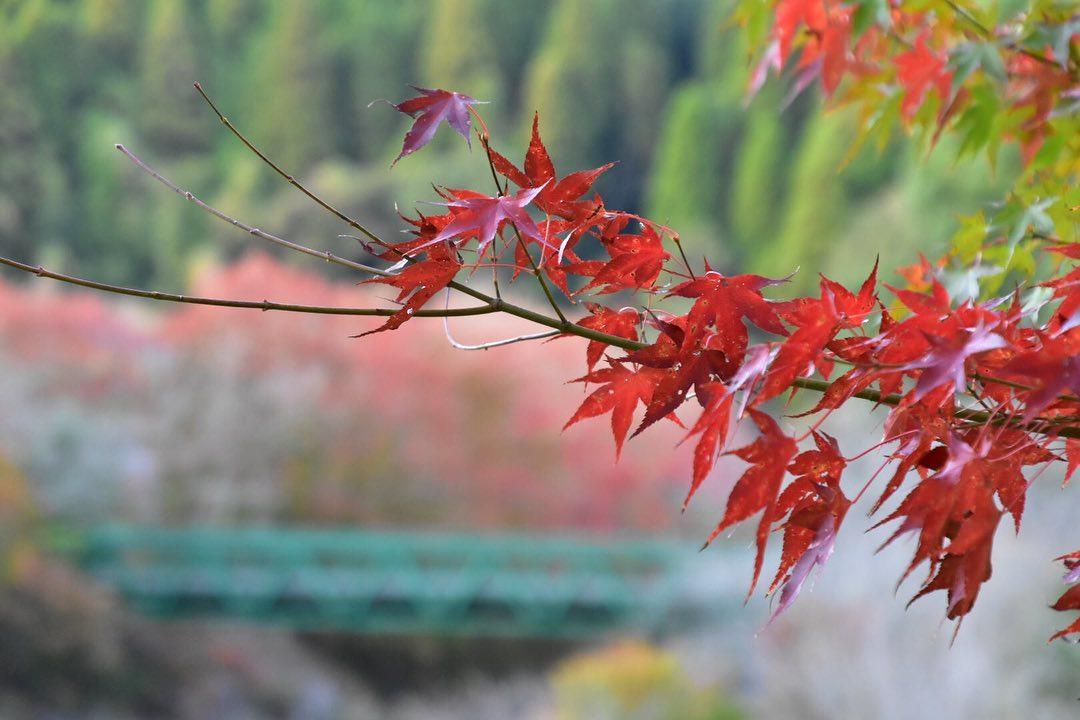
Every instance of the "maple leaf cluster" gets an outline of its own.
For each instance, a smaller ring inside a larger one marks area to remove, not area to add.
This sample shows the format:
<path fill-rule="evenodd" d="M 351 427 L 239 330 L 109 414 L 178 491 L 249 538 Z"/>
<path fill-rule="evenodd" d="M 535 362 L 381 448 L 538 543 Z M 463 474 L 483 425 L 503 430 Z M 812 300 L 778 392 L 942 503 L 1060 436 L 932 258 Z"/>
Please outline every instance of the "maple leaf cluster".
<path fill-rule="evenodd" d="M 364 234 L 364 248 L 392 265 L 380 269 L 292 243 L 234 220 L 184 192 L 118 145 L 133 162 L 175 192 L 253 236 L 375 276 L 365 282 L 396 288 L 395 308 L 314 307 L 177 296 L 81 280 L 3 257 L 2 264 L 45 277 L 127 295 L 182 302 L 325 314 L 383 316 L 387 320 L 363 335 L 400 329 L 416 317 L 507 313 L 549 329 L 469 349 L 556 337 L 585 339 L 584 401 L 564 425 L 608 417 L 618 459 L 627 440 L 666 420 L 682 429 L 694 455 L 684 507 L 710 477 L 720 457 L 731 456 L 747 465 L 728 496 L 724 512 L 706 544 L 740 523 L 756 518 L 756 550 L 750 592 L 756 587 L 773 533 L 782 537 L 778 567 L 767 592 L 780 594 L 773 617 L 792 605 L 811 571 L 827 563 L 851 506 L 874 487 L 873 516 L 892 531 L 884 543 L 910 538 L 915 548 L 904 574 L 925 573 L 912 600 L 942 591 L 948 617 L 959 621 L 971 611 L 991 570 L 993 540 L 1003 522 L 1019 531 L 1030 486 L 1049 466 L 1064 463 L 1066 482 L 1080 464 L 1080 266 L 1080 237 L 1074 215 L 1080 208 L 1080 15 L 1067 3 L 1037 2 L 1029 9 L 919 0 L 744 0 L 737 13 L 747 28 L 759 28 L 760 59 L 749 80 L 751 96 L 773 75 L 793 69 L 792 95 L 819 79 L 831 102 L 854 105 L 862 117 L 853 151 L 872 136 L 882 145 L 897 124 L 935 141 L 947 130 L 959 137 L 961 154 L 987 151 L 992 161 L 1004 140 L 1018 144 L 1025 166 L 1021 181 L 991 215 L 965 218 L 948 257 L 900 269 L 903 286 L 881 285 L 876 264 L 857 290 L 822 276 L 816 295 L 779 298 L 786 280 L 691 265 L 674 230 L 633 213 L 609 207 L 593 187 L 613 165 L 559 175 L 542 139 L 537 114 L 521 167 L 494 149 L 476 99 L 454 91 L 422 88 L 394 108 L 413 119 L 395 163 L 426 146 L 444 122 L 467 141 L 475 131 L 495 184 L 494 193 L 437 186 L 439 211 L 407 217 L 410 237 L 398 243 L 383 240 L 314 194 L 254 147 L 195 85 L 225 126 L 280 175 L 323 208 Z M 831 413 L 855 399 L 886 409 L 881 442 L 853 456 L 821 428 Z M 806 392 L 819 393 L 809 429 L 797 434 L 767 411 Z M 536 279 L 554 316 L 507 302 L 499 280 Z M 882 447 L 880 469 L 854 494 L 845 483 L 845 470 L 853 459 Z M 1062 555 L 1071 587 L 1053 607 L 1080 611 L 1080 554 Z M 1024 267 L 1047 267 L 1047 280 L 1000 291 Z M 467 308 L 429 307 L 442 292 L 468 295 L 483 304 Z M 963 294 L 942 280 L 957 262 L 970 266 Z M 750 443 L 731 448 L 739 424 L 757 433 Z M 1054 637 L 1080 635 L 1079 620 Z M 490 276 L 492 293 L 476 285 Z"/>
<path fill-rule="evenodd" d="M 856 291 L 822 276 L 817 295 L 784 300 L 768 296 L 788 280 L 725 274 L 707 265 L 697 271 L 666 248 L 679 240 L 671 230 L 636 215 L 608 208 L 599 194 L 586 195 L 610 165 L 559 177 L 542 140 L 537 116 L 522 169 L 491 148 L 486 133 L 480 136 L 497 183 L 496 195 L 442 188 L 446 213 L 411 217 L 412 238 L 384 249 L 381 256 L 404 264 L 397 276 L 372 280 L 399 288 L 403 310 L 378 329 L 395 329 L 462 270 L 474 274 L 489 265 L 549 279 L 569 303 L 583 305 L 588 314 L 575 323 L 563 322 L 559 334 L 586 336 L 585 374 L 572 381 L 587 386 L 586 398 L 564 427 L 592 418 L 609 416 L 617 458 L 628 438 L 665 419 L 683 426 L 695 450 L 686 504 L 707 479 L 721 455 L 735 456 L 748 466 L 730 492 L 724 513 L 705 545 L 733 526 L 757 516 L 755 561 L 750 590 L 756 586 L 772 534 L 783 536 L 779 565 L 767 593 L 780 593 L 774 616 L 791 605 L 811 571 L 827 562 L 854 498 L 842 483 L 848 460 L 836 439 L 818 429 L 827 416 L 855 397 L 889 408 L 880 447 L 888 447 L 875 479 L 886 473 L 872 509 L 892 531 L 884 543 L 910 536 L 916 548 L 904 576 L 921 569 L 925 574 L 914 599 L 942 590 L 948 618 L 960 619 L 970 611 L 991 572 L 992 543 L 999 525 L 1008 517 L 1019 532 L 1028 489 L 1037 474 L 1054 461 L 1069 457 L 1069 475 L 1080 461 L 1080 435 L 1074 422 L 1080 411 L 1080 267 L 1042 285 L 1044 301 L 1034 305 L 1020 291 L 983 301 L 954 301 L 927 260 L 906 271 L 906 287 L 881 286 L 876 265 Z M 800 24 L 819 31 L 803 52 L 804 71 L 825 73 L 826 88 L 847 68 L 849 10 L 783 1 L 777 11 L 776 62 L 784 64 Z M 903 114 L 913 115 L 928 94 L 948 88 L 945 67 L 921 37 L 909 52 L 895 59 L 906 90 Z M 765 409 L 808 389 L 823 392 L 808 414 L 818 417 L 801 437 L 785 430 Z M 736 426 L 745 419 L 758 431 L 757 439 L 742 447 L 728 447 Z M 649 302 L 624 308 L 600 303 L 602 297 L 619 294 Z M 1080 243 L 1051 247 L 1058 258 L 1080 258 Z M 1079 609 L 1072 589 L 1058 604 L 1059 609 Z M 520 188 L 513 195 L 499 176 Z M 697 417 L 686 427 L 680 418 L 693 413 Z"/>
<path fill-rule="evenodd" d="M 829 0 L 773 0 L 763 3 L 743 3 L 738 14 L 745 25 L 768 27 L 760 58 L 750 78 L 749 91 L 752 97 L 770 75 L 792 67 L 795 77 L 792 93 L 799 93 L 817 79 L 826 94 L 861 106 L 864 117 L 874 117 L 866 131 L 888 128 L 896 111 L 905 124 L 927 127 L 937 137 L 947 124 L 954 123 L 968 145 L 996 147 L 995 134 L 1020 141 L 1025 161 L 1030 164 L 1049 137 L 1076 127 L 1067 119 L 1056 128 L 1052 115 L 1072 114 L 1068 109 L 1076 100 L 1080 22 L 1075 7 L 1045 5 L 1034 12 L 1009 19 L 993 16 L 991 10 L 974 3 L 958 2 L 929 3 L 900 0 L 856 0 L 840 3 Z M 771 21 L 760 22 L 763 14 L 772 13 Z M 855 81 L 841 91 L 845 77 Z M 1003 121 L 986 115 L 1004 115 Z"/>

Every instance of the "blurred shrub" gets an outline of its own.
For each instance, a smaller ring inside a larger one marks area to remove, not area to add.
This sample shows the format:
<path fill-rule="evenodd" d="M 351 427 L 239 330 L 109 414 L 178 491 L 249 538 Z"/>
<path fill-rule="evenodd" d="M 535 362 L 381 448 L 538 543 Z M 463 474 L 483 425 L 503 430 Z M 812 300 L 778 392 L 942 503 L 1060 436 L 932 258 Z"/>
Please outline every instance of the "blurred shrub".
<path fill-rule="evenodd" d="M 29 526 L 36 516 L 35 508 L 22 475 L 16 467 L 5 458 L 0 457 L 0 586 L 18 578 L 36 561 L 37 555 L 27 531 Z"/>
<path fill-rule="evenodd" d="M 672 654 L 642 642 L 624 642 L 614 646 L 572 658 L 562 663 L 555 671 L 552 679 L 556 703 L 556 719 L 561 720 L 737 720 L 745 716 L 719 690 L 698 688 L 686 676 L 677 658 Z"/>

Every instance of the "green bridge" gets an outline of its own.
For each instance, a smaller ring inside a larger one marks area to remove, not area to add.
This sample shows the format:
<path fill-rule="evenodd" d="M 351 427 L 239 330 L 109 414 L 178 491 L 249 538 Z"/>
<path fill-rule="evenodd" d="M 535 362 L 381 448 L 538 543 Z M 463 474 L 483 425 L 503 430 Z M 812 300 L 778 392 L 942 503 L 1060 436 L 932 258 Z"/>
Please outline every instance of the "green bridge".
<path fill-rule="evenodd" d="M 593 636 L 617 631 L 655 633 L 690 627 L 703 621 L 738 597 L 729 592 L 693 593 L 693 566 L 700 556 L 692 546 L 666 541 L 548 536 L 480 535 L 332 530 L 188 528 L 183 530 L 108 525 L 80 534 L 67 552 L 80 567 L 114 589 L 138 612 L 165 619 L 203 618 L 271 624 L 303 630 L 327 630 L 373 634 L 569 637 Z"/>

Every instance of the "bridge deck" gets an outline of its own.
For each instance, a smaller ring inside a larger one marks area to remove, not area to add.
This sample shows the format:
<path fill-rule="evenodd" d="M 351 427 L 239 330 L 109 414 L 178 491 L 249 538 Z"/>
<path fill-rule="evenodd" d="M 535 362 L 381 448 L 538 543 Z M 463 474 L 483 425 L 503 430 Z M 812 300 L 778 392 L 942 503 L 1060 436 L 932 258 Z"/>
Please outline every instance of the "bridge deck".
<path fill-rule="evenodd" d="M 647 632 L 689 622 L 704 609 L 683 595 L 687 563 L 697 555 L 692 547 L 669 541 L 333 530 L 185 528 L 173 529 L 109 526 L 86 532 L 73 555 L 82 568 L 116 589 L 135 609 L 160 618 L 217 618 L 281 625 L 299 629 L 412 634 L 455 634 L 504 636 L 583 637 L 617 630 Z"/>

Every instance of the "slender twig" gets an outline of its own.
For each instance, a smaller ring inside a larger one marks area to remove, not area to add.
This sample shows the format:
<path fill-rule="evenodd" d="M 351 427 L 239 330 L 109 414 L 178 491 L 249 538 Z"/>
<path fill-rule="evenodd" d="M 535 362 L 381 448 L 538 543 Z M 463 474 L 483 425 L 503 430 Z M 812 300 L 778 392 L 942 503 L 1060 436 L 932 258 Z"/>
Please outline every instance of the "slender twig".
<path fill-rule="evenodd" d="M 558 331 L 553 330 L 537 333 L 524 335 L 473 345 L 468 345 L 460 343 L 448 336 L 448 339 L 452 347 L 459 350 L 470 351 L 485 350 L 517 343 L 553 337 L 562 334 Z"/>
<path fill-rule="evenodd" d="M 482 134 L 478 127 L 477 134 L 486 154 L 490 171 L 497 190 L 497 195 L 500 197 L 504 196 L 506 191 L 500 182 L 495 168 L 491 150 L 485 125 L 485 130 Z M 496 297 L 501 297 L 498 272 L 498 258 L 495 248 L 495 241 L 493 241 L 491 246 L 492 250 L 491 265 L 492 269 L 492 278 L 494 290 Z M 478 113 L 474 108 L 470 107 L 476 117 L 482 122 Z"/>
<path fill-rule="evenodd" d="M 320 251 L 279 237 L 247 224 L 230 216 L 199 199 L 192 193 L 179 187 L 147 164 L 120 143 L 114 146 L 139 168 L 163 185 L 208 213 L 221 220 L 254 236 L 298 252 L 365 273 L 386 277 L 393 276 L 390 272 L 334 255 L 327 251 Z"/>
<path fill-rule="evenodd" d="M 217 116 L 221 123 L 233 133 L 245 146 L 284 179 L 324 209 L 366 236 L 374 242 L 386 246 L 385 242 L 366 227 L 333 206 L 311 191 L 273 161 L 263 153 L 240 132 L 217 107 L 204 90 L 199 82 L 195 82 L 194 87 Z"/>
<path fill-rule="evenodd" d="M 260 150 L 228 120 L 209 97 L 200 84 L 196 82 L 194 86 L 221 122 L 251 151 L 280 176 L 325 210 L 366 236 L 377 244 L 390 250 L 409 262 L 414 261 L 395 248 L 392 244 L 385 241 L 354 219 L 346 215 L 299 182 Z M 498 303 L 507 313 L 553 327 L 550 323 L 538 320 L 544 316 L 508 303 L 456 281 L 451 281 L 447 286 L 487 304 Z"/>
<path fill-rule="evenodd" d="M 534 275 L 551 306 L 560 320 L 567 322 L 566 318 L 554 297 L 544 277 L 540 268 L 532 257 L 516 225 L 511 222 L 511 226 L 521 249 L 528 259 Z M 489 141 L 486 131 L 482 134 L 478 133 L 481 143 L 484 148 L 492 176 L 499 196 L 503 195 L 505 191 L 500 183 L 494 164 Z M 493 263 L 495 260 L 494 244 L 492 245 Z M 479 113 L 473 112 L 478 118 Z"/>
<path fill-rule="evenodd" d="M 444 317 L 444 325 L 447 339 L 451 346 L 458 350 L 471 351 L 485 350 L 517 343 L 548 338 L 562 334 L 558 331 L 554 330 L 537 333 L 522 335 L 484 343 L 471 345 L 458 342 L 450 333 L 448 321 Z"/>
<path fill-rule="evenodd" d="M 444 318 L 444 333 L 448 342 L 456 349 L 467 351 L 485 350 L 517 343 L 553 337 L 560 335 L 561 331 L 553 330 L 537 333 L 516 336 L 495 341 L 471 345 L 458 342 L 451 333 L 448 318 Z M 446 295 L 446 301 L 448 305 L 450 295 L 449 290 Z"/>
<path fill-rule="evenodd" d="M 515 225 L 511 222 L 511 226 L 523 253 L 528 258 L 532 271 L 538 282 L 551 307 L 562 322 L 568 323 L 568 321 L 558 304 L 542 272 L 534 259 L 529 252 L 527 247 L 520 233 Z"/>
<path fill-rule="evenodd" d="M 394 308 L 352 308 L 291 304 L 268 301 L 248 301 L 184 295 L 119 286 L 85 279 L 48 270 L 41 266 L 35 266 L 0 256 L 0 263 L 18 270 L 65 283 L 109 293 L 168 302 L 299 313 L 352 316 L 392 316 L 401 310 Z M 456 317 L 491 314 L 499 311 L 495 306 L 486 305 L 478 307 L 454 308 L 439 310 L 419 310 L 412 314 L 416 317 Z"/>
<path fill-rule="evenodd" d="M 689 274 L 691 279 L 696 279 L 696 276 L 682 246 L 680 236 L 677 234 L 672 234 L 671 237 L 679 251 L 680 255 Z"/>

